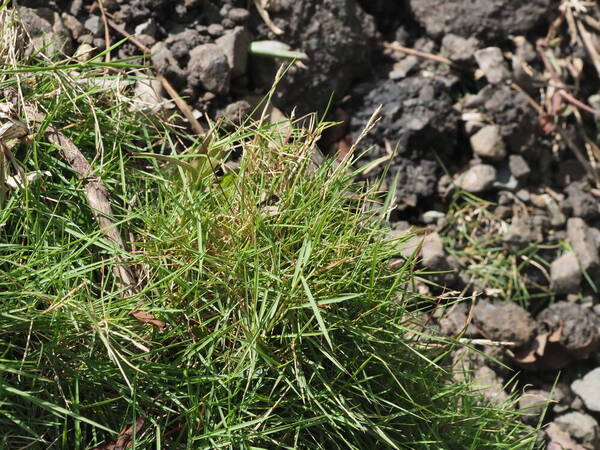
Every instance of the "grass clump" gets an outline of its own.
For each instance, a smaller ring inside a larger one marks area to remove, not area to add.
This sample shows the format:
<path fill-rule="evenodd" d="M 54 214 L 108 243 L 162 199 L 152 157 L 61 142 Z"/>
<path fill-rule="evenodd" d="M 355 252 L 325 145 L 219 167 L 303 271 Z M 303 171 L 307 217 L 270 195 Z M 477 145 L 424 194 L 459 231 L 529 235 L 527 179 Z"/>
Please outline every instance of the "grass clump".
<path fill-rule="evenodd" d="M 411 304 L 397 300 L 411 285 L 410 263 L 392 271 L 386 262 L 396 252 L 380 225 L 374 193 L 355 183 L 350 165 L 329 160 L 316 166 L 311 159 L 324 123 L 302 128 L 295 122 L 271 125 L 254 123 L 229 133 L 216 129 L 205 154 L 204 142 L 133 110 L 125 95 L 132 79 L 118 74 L 109 85 L 96 82 L 107 77 L 100 64 L 61 64 L 59 69 L 49 61 L 29 60 L 0 73 L 4 103 L 14 97 L 44 113 L 46 120 L 12 150 L 23 172 L 49 171 L 51 175 L 8 193 L 0 214 L 0 423 L 2 448 L 110 448 L 111 443 L 151 448 L 526 448 L 535 440 L 510 409 L 487 406 L 465 384 L 456 382 L 443 367 L 452 345 L 438 341 L 436 345 L 411 321 Z M 128 243 L 122 250 L 102 234 L 87 203 L 84 185 L 42 132 L 49 124 L 58 128 L 78 146 L 111 195 L 114 223 Z M 125 288 L 116 273 L 125 263 L 138 282 L 134 289 Z M 233 154 L 241 154 L 235 169 L 225 170 L 221 162 Z"/>

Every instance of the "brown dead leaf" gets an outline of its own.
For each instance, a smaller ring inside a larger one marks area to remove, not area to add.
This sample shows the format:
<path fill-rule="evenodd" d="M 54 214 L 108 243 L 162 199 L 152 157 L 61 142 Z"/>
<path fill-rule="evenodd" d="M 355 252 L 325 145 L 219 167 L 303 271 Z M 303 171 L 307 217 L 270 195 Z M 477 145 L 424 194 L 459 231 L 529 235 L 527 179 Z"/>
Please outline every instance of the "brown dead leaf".
<path fill-rule="evenodd" d="M 143 323 L 149 323 L 157 327 L 162 330 L 168 325 L 166 323 L 157 319 L 151 314 L 147 312 L 140 310 L 134 310 L 129 313 L 139 321 Z"/>

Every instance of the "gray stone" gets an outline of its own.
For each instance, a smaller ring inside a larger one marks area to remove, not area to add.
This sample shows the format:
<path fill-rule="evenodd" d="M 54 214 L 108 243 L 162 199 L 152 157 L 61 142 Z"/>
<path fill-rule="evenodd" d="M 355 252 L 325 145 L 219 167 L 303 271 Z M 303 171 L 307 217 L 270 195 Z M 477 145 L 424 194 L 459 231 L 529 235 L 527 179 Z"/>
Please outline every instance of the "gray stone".
<path fill-rule="evenodd" d="M 571 390 L 580 397 L 581 397 L 584 402 L 587 409 L 596 412 L 600 412 L 600 368 L 596 368 L 585 375 L 582 379 L 576 380 L 571 384 Z"/>
<path fill-rule="evenodd" d="M 523 414 L 522 419 L 524 422 L 530 425 L 534 425 L 538 423 L 540 417 L 547 407 L 550 401 L 553 401 L 551 393 L 543 390 L 531 389 L 524 393 L 519 399 L 519 411 Z"/>
<path fill-rule="evenodd" d="M 512 207 L 504 205 L 500 205 L 495 208 L 494 213 L 495 216 L 503 220 L 506 220 L 512 217 L 513 213 Z"/>
<path fill-rule="evenodd" d="M 479 46 L 479 42 L 476 38 L 472 36 L 467 39 L 454 34 L 448 33 L 443 36 L 441 50 L 442 55 L 453 61 L 462 63 L 467 62 L 473 58 L 475 52 Z"/>
<path fill-rule="evenodd" d="M 214 37 L 218 37 L 223 35 L 224 31 L 224 29 L 223 25 L 215 23 L 213 23 L 208 26 L 207 30 L 210 35 Z"/>
<path fill-rule="evenodd" d="M 68 13 L 64 12 L 61 16 L 63 23 L 67 29 L 71 32 L 71 34 L 74 39 L 78 39 L 84 32 L 84 27 L 82 23 L 76 18 Z"/>
<path fill-rule="evenodd" d="M 424 266 L 433 270 L 441 270 L 448 269 L 448 263 L 442 240 L 438 233 L 431 233 L 426 236 L 423 242 L 421 254 L 422 254 L 422 262 Z"/>
<path fill-rule="evenodd" d="M 490 368 L 486 366 L 482 366 L 475 371 L 472 380 L 472 388 L 480 393 L 488 403 L 499 406 L 503 404 L 508 400 L 508 396 L 504 390 L 502 379 Z"/>
<path fill-rule="evenodd" d="M 150 17 L 147 21 L 140 24 L 135 27 L 135 34 L 144 34 L 156 38 L 157 29 L 157 25 L 154 19 Z"/>
<path fill-rule="evenodd" d="M 69 11 L 72 16 L 78 16 L 80 13 L 83 7 L 83 0 L 73 0 L 70 6 Z"/>
<path fill-rule="evenodd" d="M 410 73 L 419 66 L 419 60 L 415 56 L 409 55 L 398 62 L 394 64 L 393 68 L 389 73 L 389 78 L 393 80 L 399 80 L 406 77 Z"/>
<path fill-rule="evenodd" d="M 184 61 L 188 59 L 190 51 L 197 46 L 204 43 L 208 43 L 211 39 L 209 37 L 201 35 L 201 33 L 196 30 L 191 28 L 186 29 L 177 33 L 169 35 L 164 42 L 167 47 L 178 61 Z"/>
<path fill-rule="evenodd" d="M 542 239 L 541 231 L 537 229 L 531 217 L 515 217 L 512 222 L 502 236 L 502 241 L 511 247 L 520 248 L 524 247 L 532 242 L 541 241 Z"/>
<path fill-rule="evenodd" d="M 242 75 L 246 72 L 248 57 L 248 51 L 251 41 L 250 33 L 243 27 L 237 27 L 216 40 L 216 44 L 222 49 L 226 57 L 231 70 L 231 75 L 233 79 Z"/>
<path fill-rule="evenodd" d="M 529 312 L 515 303 L 509 302 L 493 302 L 486 300 L 479 300 L 473 309 L 473 324 L 485 333 L 485 335 L 494 340 L 514 342 L 519 347 L 523 346 L 529 343 L 533 337 L 536 328 L 536 324 Z"/>
<path fill-rule="evenodd" d="M 529 202 L 531 197 L 530 192 L 526 189 L 519 189 L 516 193 L 516 197 L 520 200 L 524 202 Z"/>
<path fill-rule="evenodd" d="M 244 8 L 232 8 L 228 13 L 228 18 L 237 24 L 244 24 L 248 19 L 250 15 L 249 11 Z"/>
<path fill-rule="evenodd" d="M 402 227 L 390 231 L 387 235 L 388 240 L 396 242 L 397 255 L 401 256 L 402 258 L 407 259 L 413 256 L 417 259 L 419 257 L 424 238 L 423 236 L 414 234 L 410 227 Z"/>
<path fill-rule="evenodd" d="M 157 42 L 151 49 L 151 60 L 157 71 L 163 75 L 168 77 L 172 83 L 181 84 L 185 79 L 185 75 L 183 71 L 179 66 L 173 55 L 164 42 Z"/>
<path fill-rule="evenodd" d="M 546 208 L 548 212 L 550 220 L 550 224 L 554 227 L 562 227 L 565 223 L 567 219 L 566 218 L 557 202 L 549 196 L 547 196 Z"/>
<path fill-rule="evenodd" d="M 473 151 L 477 156 L 494 161 L 502 160 L 506 155 L 506 149 L 502 137 L 500 128 L 495 125 L 486 125 L 469 138 Z"/>
<path fill-rule="evenodd" d="M 574 216 L 583 218 L 587 220 L 591 220 L 597 218 L 600 214 L 599 202 L 589 193 L 584 190 L 584 185 L 581 183 L 575 182 L 564 188 L 568 195 L 568 203 L 572 208 Z"/>
<path fill-rule="evenodd" d="M 460 176 L 458 183 L 461 188 L 468 192 L 475 193 L 480 193 L 490 189 L 496 179 L 496 170 L 493 166 L 485 164 L 476 164 L 470 168 Z"/>
<path fill-rule="evenodd" d="M 581 270 L 576 256 L 574 252 L 568 252 L 552 262 L 551 267 L 551 289 L 557 294 L 575 293 L 579 288 L 581 280 Z"/>
<path fill-rule="evenodd" d="M 531 171 L 529 166 L 525 159 L 521 155 L 511 154 L 509 157 L 509 167 L 511 172 L 514 177 L 520 180 L 525 179 L 528 177 Z"/>
<path fill-rule="evenodd" d="M 501 48 L 495 47 L 488 47 L 476 51 L 474 55 L 478 65 L 485 75 L 489 83 L 493 84 L 497 84 L 509 78 L 510 77 L 510 73 L 505 63 Z"/>
<path fill-rule="evenodd" d="M 443 212 L 434 210 L 431 210 L 424 212 L 422 216 L 422 220 L 427 224 L 432 224 L 436 223 L 441 219 L 445 218 L 445 214 Z"/>
<path fill-rule="evenodd" d="M 600 256 L 598 252 L 595 239 L 593 233 L 587 225 L 584 220 L 578 217 L 572 217 L 567 222 L 567 239 L 577 257 L 582 270 L 589 272 L 595 275 L 600 267 Z"/>
<path fill-rule="evenodd" d="M 592 448 L 598 448 L 600 433 L 600 428 L 598 423 L 592 416 L 575 411 L 563 415 L 556 418 L 554 422 L 560 429 L 567 432 L 573 437 L 580 441 L 584 446 Z"/>
<path fill-rule="evenodd" d="M 438 319 L 441 334 L 448 336 L 458 336 L 461 332 L 468 331 L 468 327 L 470 324 L 468 320 L 468 311 L 465 302 L 457 303 L 448 308 L 441 308 L 438 310 L 441 315 Z"/>
<path fill-rule="evenodd" d="M 18 14 L 19 18 L 27 32 L 32 38 L 28 51 L 34 50 L 37 51 L 43 50 L 46 54 L 52 56 L 56 53 L 64 49 L 66 53 L 70 53 L 69 44 L 70 46 L 70 34 L 64 25 L 60 16 L 49 8 L 36 8 L 18 7 Z"/>
<path fill-rule="evenodd" d="M 225 109 L 223 113 L 223 117 L 228 121 L 235 124 L 241 124 L 244 119 L 248 116 L 252 109 L 251 105 L 245 100 L 240 100 L 235 102 L 228 105 Z"/>
<path fill-rule="evenodd" d="M 215 94 L 223 95 L 229 93 L 231 70 L 229 63 L 225 54 L 220 46 L 215 44 L 203 44 L 194 48 L 190 53 L 190 57 L 187 68 L 188 78 L 189 84 L 194 88 L 203 87 L 207 90 Z"/>
<path fill-rule="evenodd" d="M 429 35 L 435 38 L 441 38 L 444 34 L 451 33 L 467 37 L 475 36 L 485 42 L 495 42 L 506 40 L 512 35 L 525 34 L 541 22 L 549 20 L 548 15 L 552 1 L 546 0 L 512 1 L 506 0 L 410 0 L 406 2 L 379 2 L 383 3 L 389 3 L 408 4 L 415 18 L 425 29 Z"/>
<path fill-rule="evenodd" d="M 501 190 L 512 191 L 516 191 L 519 185 L 518 181 L 511 173 L 509 168 L 507 164 L 500 164 L 496 171 L 496 179 L 491 187 Z"/>
<path fill-rule="evenodd" d="M 84 23 L 85 29 L 92 33 L 93 37 L 101 37 L 103 30 L 102 23 L 100 17 L 95 15 L 91 15 Z"/>
<path fill-rule="evenodd" d="M 477 120 L 467 120 L 469 121 L 465 121 L 464 128 L 465 126 L 465 131 L 469 137 L 470 137 L 486 125 L 482 122 Z"/>
<path fill-rule="evenodd" d="M 591 308 L 583 305 L 580 303 L 576 303 L 568 301 L 557 301 L 540 312 L 536 317 L 539 335 L 546 334 L 550 335 L 560 330 L 559 344 L 573 356 L 578 359 L 586 359 L 593 350 L 597 347 L 596 343 L 598 339 L 598 319 L 592 312 Z"/>

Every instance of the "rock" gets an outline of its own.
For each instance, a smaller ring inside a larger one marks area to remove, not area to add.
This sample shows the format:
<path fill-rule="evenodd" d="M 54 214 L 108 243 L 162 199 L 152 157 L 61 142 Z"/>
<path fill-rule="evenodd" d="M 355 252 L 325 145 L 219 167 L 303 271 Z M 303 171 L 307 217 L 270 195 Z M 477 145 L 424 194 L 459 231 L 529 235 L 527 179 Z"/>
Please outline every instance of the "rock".
<path fill-rule="evenodd" d="M 76 50 L 73 55 L 74 58 L 83 63 L 84 62 L 88 61 L 93 55 L 94 51 L 94 47 L 88 44 L 82 43 Z"/>
<path fill-rule="evenodd" d="M 521 155 L 511 154 L 509 157 L 509 167 L 511 172 L 513 176 L 519 180 L 523 180 L 527 178 L 531 171 L 529 166 L 525 159 Z"/>
<path fill-rule="evenodd" d="M 102 38 L 94 38 L 92 41 L 92 45 L 97 49 L 102 50 L 105 48 L 105 40 Z"/>
<path fill-rule="evenodd" d="M 78 39 L 84 32 L 84 27 L 82 23 L 75 17 L 65 12 L 63 12 L 61 16 L 64 26 L 70 31 L 73 38 Z"/>
<path fill-rule="evenodd" d="M 473 151 L 477 156 L 494 161 L 502 160 L 506 155 L 506 150 L 502 138 L 500 128 L 495 125 L 486 125 L 469 138 Z"/>
<path fill-rule="evenodd" d="M 103 34 L 103 28 L 102 23 L 100 17 L 95 15 L 91 15 L 84 23 L 84 28 L 90 32 L 95 38 L 100 38 Z"/>
<path fill-rule="evenodd" d="M 562 430 L 569 433 L 573 437 L 579 441 L 585 446 L 589 448 L 598 448 L 600 433 L 600 428 L 598 423 L 594 418 L 589 415 L 574 411 L 555 418 L 554 423 Z"/>
<path fill-rule="evenodd" d="M 223 113 L 223 117 L 229 122 L 238 125 L 242 123 L 244 119 L 246 119 L 252 110 L 252 106 L 245 100 L 240 100 L 235 102 L 228 105 L 225 109 Z"/>
<path fill-rule="evenodd" d="M 493 84 L 497 84 L 509 78 L 510 76 L 510 72 L 505 64 L 503 55 L 501 49 L 497 47 L 489 47 L 475 51 L 474 55 L 478 65 L 485 75 L 489 83 Z"/>
<path fill-rule="evenodd" d="M 584 402 L 587 409 L 596 412 L 600 412 L 600 368 L 596 368 L 585 375 L 582 379 L 576 380 L 571 384 L 571 388 Z"/>
<path fill-rule="evenodd" d="M 566 301 L 559 301 L 542 310 L 536 318 L 538 323 L 537 329 L 539 334 L 552 334 L 560 330 L 559 344 L 570 353 L 568 354 L 576 359 L 586 359 L 595 348 L 598 340 L 598 318 L 592 313 L 591 309 L 579 303 L 574 303 Z"/>
<path fill-rule="evenodd" d="M 450 33 L 448 33 L 442 38 L 441 54 L 447 58 L 455 62 L 462 63 L 468 62 L 473 59 L 474 54 L 479 46 L 479 42 L 476 38 L 472 36 L 467 39 Z"/>
<path fill-rule="evenodd" d="M 471 136 L 478 132 L 478 131 L 486 125 L 482 122 L 478 120 L 467 120 L 464 124 L 464 128 L 467 135 Z"/>
<path fill-rule="evenodd" d="M 52 56 L 64 49 L 64 53 L 70 54 L 70 46 L 71 42 L 68 30 L 65 27 L 59 15 L 55 12 L 48 8 L 30 8 L 19 6 L 18 13 L 19 18 L 27 32 L 31 37 L 31 46 L 28 51 L 40 51 L 43 49 L 47 56 Z"/>
<path fill-rule="evenodd" d="M 73 0 L 69 8 L 69 12 L 71 15 L 76 17 L 80 14 L 83 7 L 83 0 Z"/>
<path fill-rule="evenodd" d="M 540 416 L 544 413 L 550 402 L 555 400 L 551 394 L 551 393 L 543 390 L 531 389 L 524 393 L 519 399 L 519 411 L 523 414 L 522 419 L 524 422 L 530 425 L 536 425 L 539 421 Z"/>
<path fill-rule="evenodd" d="M 581 281 L 581 270 L 576 256 L 574 252 L 568 252 L 552 262 L 551 267 L 551 290 L 557 294 L 564 294 L 577 292 Z"/>
<path fill-rule="evenodd" d="M 185 72 L 179 67 L 178 63 L 171 52 L 166 46 L 165 42 L 157 42 L 151 49 L 151 59 L 152 63 L 158 72 L 169 78 L 170 81 L 177 86 L 181 86 L 185 79 Z"/>
<path fill-rule="evenodd" d="M 550 224 L 554 227 L 562 227 L 565 223 L 567 219 L 561 210 L 557 202 L 552 198 L 548 195 L 546 203 L 546 208 L 548 212 L 550 219 Z"/>
<path fill-rule="evenodd" d="M 428 268 L 434 270 L 443 270 L 448 269 L 447 259 L 442 240 L 437 232 L 428 234 L 424 239 L 421 252 L 423 265 Z"/>
<path fill-rule="evenodd" d="M 520 35 L 525 34 L 541 22 L 548 21 L 548 13 L 552 4 L 551 0 L 512 1 L 508 0 L 449 0 L 445 1 L 433 0 L 409 0 L 409 5 L 416 20 L 426 29 L 427 33 L 433 37 L 438 38 L 445 34 L 451 33 L 468 38 L 474 36 L 486 42 L 502 40 L 511 35 Z"/>
<path fill-rule="evenodd" d="M 500 376 L 500 372 L 506 372 L 506 359 L 502 353 L 495 351 L 498 347 L 483 346 L 483 351 L 479 350 L 475 350 L 467 347 L 461 347 L 452 354 L 452 377 L 457 381 L 461 381 L 470 380 L 477 369 L 486 366 L 491 369 Z M 477 330 L 471 323 L 467 330 L 467 335 L 474 336 L 478 334 Z M 462 331 L 464 327 L 464 322 L 462 326 L 458 331 Z"/>
<path fill-rule="evenodd" d="M 567 432 L 560 429 L 558 425 L 552 422 L 544 429 L 544 434 L 547 441 L 547 450 L 589 450 L 575 442 Z"/>
<path fill-rule="evenodd" d="M 210 42 L 210 38 L 201 35 L 197 30 L 188 28 L 178 33 L 172 34 L 165 39 L 164 43 L 174 57 L 183 64 L 187 63 L 191 50 L 199 45 Z"/>
<path fill-rule="evenodd" d="M 216 43 L 223 51 L 226 57 L 231 70 L 232 79 L 245 74 L 248 60 L 248 51 L 251 41 L 251 34 L 242 27 L 236 27 L 236 28 L 228 32 L 223 36 L 217 39 Z"/>
<path fill-rule="evenodd" d="M 232 8 L 228 13 L 228 18 L 238 25 L 243 25 L 248 19 L 250 15 L 249 11 L 247 9 L 243 8 Z"/>
<path fill-rule="evenodd" d="M 498 205 L 494 210 L 494 215 L 499 218 L 503 220 L 506 220 L 511 218 L 513 214 L 513 212 L 512 207 L 504 205 Z"/>
<path fill-rule="evenodd" d="M 218 37 L 223 35 L 224 31 L 224 26 L 220 24 L 214 23 L 208 26 L 207 30 L 210 35 L 214 37 Z"/>
<path fill-rule="evenodd" d="M 515 194 L 518 199 L 526 203 L 530 201 L 531 196 L 530 192 L 526 189 L 519 189 Z"/>
<path fill-rule="evenodd" d="M 333 93 L 336 100 L 344 96 L 354 81 L 371 72 L 371 54 L 374 49 L 377 32 L 373 17 L 365 13 L 356 0 L 316 1 L 312 0 L 277 1 L 278 7 L 269 9 L 270 18 L 283 29 L 284 33 L 281 38 L 273 35 L 265 25 L 257 29 L 257 39 L 281 39 L 292 48 L 307 53 L 310 62 L 305 67 L 291 66 L 276 91 L 273 100 L 274 104 L 286 114 L 295 108 L 297 117 L 316 111 L 324 111 Z"/>
<path fill-rule="evenodd" d="M 587 225 L 584 220 L 578 217 L 571 217 L 567 223 L 567 239 L 577 257 L 582 270 L 589 272 L 595 278 L 600 268 L 600 256 L 598 253 L 597 245 L 594 234 Z"/>
<path fill-rule="evenodd" d="M 503 139 L 509 153 L 520 154 L 530 150 L 534 146 L 536 131 L 538 124 L 538 117 L 534 110 L 530 105 L 526 96 L 504 84 L 497 85 L 489 85 L 482 89 L 477 95 L 481 95 L 484 101 L 483 110 L 491 119 L 496 125 L 500 126 Z"/>
<path fill-rule="evenodd" d="M 503 405 L 509 398 L 505 391 L 504 391 L 502 379 L 490 368 L 486 366 L 482 366 L 476 370 L 471 381 L 472 381 L 472 389 L 480 393 L 488 403 L 498 406 Z"/>
<path fill-rule="evenodd" d="M 352 112 L 349 125 L 349 130 L 354 140 L 361 134 L 376 108 L 383 104 L 379 119 L 361 143 L 362 148 L 371 149 L 363 155 L 359 161 L 361 165 L 383 158 L 390 159 L 384 164 L 379 164 L 365 177 L 373 180 L 381 178 L 384 174 L 388 185 L 396 184 L 397 208 L 401 210 L 416 205 L 421 198 L 432 196 L 435 192 L 440 166 L 427 149 L 435 148 L 442 160 L 443 165 L 453 160 L 458 128 L 458 113 L 452 108 L 453 103 L 443 79 L 436 76 L 426 77 L 416 74 L 397 81 L 388 79 L 377 82 L 365 82 L 356 86 L 347 105 L 347 110 Z M 388 150 L 392 151 L 391 158 Z"/>
<path fill-rule="evenodd" d="M 399 80 L 404 78 L 419 67 L 419 60 L 415 56 L 409 55 L 398 62 L 394 64 L 393 68 L 389 73 L 389 78 L 393 80 Z"/>
<path fill-rule="evenodd" d="M 444 213 L 440 211 L 432 210 L 428 210 L 422 214 L 422 219 L 424 223 L 429 224 L 433 224 L 445 218 L 445 213 Z"/>
<path fill-rule="evenodd" d="M 532 242 L 541 241 L 543 236 L 541 232 L 533 222 L 532 217 L 515 217 L 512 222 L 502 236 L 502 241 L 511 247 L 520 248 L 524 247 Z"/>
<path fill-rule="evenodd" d="M 192 88 L 196 89 L 202 87 L 215 94 L 224 95 L 228 93 L 230 80 L 231 70 L 226 56 L 220 46 L 213 44 L 203 44 L 194 48 L 190 53 L 190 59 L 187 66 L 188 82 Z"/>
<path fill-rule="evenodd" d="M 440 308 L 439 310 L 443 316 L 437 320 L 442 334 L 448 336 L 457 336 L 464 331 L 468 331 L 468 318 L 467 316 L 468 312 L 466 302 L 461 302 L 453 305 L 449 308 Z"/>
<path fill-rule="evenodd" d="M 518 187 L 519 183 L 517 179 L 512 175 L 509 168 L 507 164 L 500 164 L 496 170 L 496 178 L 492 186 L 493 187 L 500 190 L 511 191 L 515 191 Z"/>
<path fill-rule="evenodd" d="M 140 24 L 135 27 L 135 34 L 144 34 L 156 38 L 157 28 L 156 22 L 152 17 L 146 21 Z"/>
<path fill-rule="evenodd" d="M 584 191 L 584 183 L 574 182 L 565 188 L 565 192 L 569 195 L 567 200 L 573 211 L 573 215 L 588 220 L 596 219 L 600 214 L 600 210 L 598 202 L 590 193 Z"/>
<path fill-rule="evenodd" d="M 480 193 L 490 189 L 496 179 L 496 170 L 493 166 L 485 164 L 478 164 L 471 167 L 461 175 L 458 181 L 458 185 L 465 191 L 473 193 Z"/>
<path fill-rule="evenodd" d="M 473 310 L 473 324 L 493 340 L 514 342 L 519 347 L 524 346 L 530 342 L 534 334 L 536 324 L 532 317 L 525 309 L 513 302 L 493 302 L 485 300 L 478 301 Z"/>
<path fill-rule="evenodd" d="M 412 257 L 416 258 L 420 258 L 421 249 L 425 236 L 412 234 L 413 233 L 410 228 L 406 229 L 396 229 L 389 232 L 388 237 L 389 241 L 397 241 L 397 254 L 403 258 L 407 259 Z"/>

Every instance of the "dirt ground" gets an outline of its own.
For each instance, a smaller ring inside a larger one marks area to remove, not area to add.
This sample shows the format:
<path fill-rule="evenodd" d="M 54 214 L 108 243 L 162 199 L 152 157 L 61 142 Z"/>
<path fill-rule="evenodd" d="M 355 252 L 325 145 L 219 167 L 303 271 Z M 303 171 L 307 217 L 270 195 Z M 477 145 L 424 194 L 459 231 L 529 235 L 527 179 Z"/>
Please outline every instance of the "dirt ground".
<path fill-rule="evenodd" d="M 520 394 L 525 421 L 536 424 L 543 411 L 538 403 L 553 399 L 545 416 L 547 442 L 559 448 L 597 448 L 600 444 L 600 376 L 598 347 L 600 270 L 600 173 L 596 164 L 600 154 L 600 9 L 597 3 L 580 0 L 404 0 L 277 0 L 252 2 L 243 0 L 20 0 L 21 13 L 33 38 L 61 41 L 66 54 L 86 45 L 101 50 L 123 38 L 119 33 L 103 24 L 106 17 L 151 50 L 150 64 L 163 74 L 193 109 L 196 117 L 208 116 L 235 122 L 246 116 L 271 86 L 281 60 L 249 53 L 251 42 L 271 40 L 308 55 L 306 60 L 292 64 L 272 100 L 282 114 L 325 113 L 340 124 L 321 140 L 322 152 L 332 155 L 344 154 L 380 105 L 379 120 L 363 142 L 357 166 L 372 164 L 362 177 L 369 180 L 385 179 L 384 190 L 393 190 L 395 206 L 390 216 L 391 237 L 413 230 L 415 237 L 398 249 L 399 260 L 418 250 L 423 268 L 444 272 L 423 276 L 419 288 L 437 305 L 448 305 L 424 320 L 435 332 L 477 340 L 478 349 L 521 373 L 515 384 L 505 386 L 514 375 L 504 367 L 466 351 L 457 352 L 454 365 L 458 377 L 466 367 L 492 402 L 506 399 L 511 388 Z M 167 96 L 159 83 L 152 83 L 152 95 L 141 85 L 139 91 L 156 110 Z M 114 59 L 141 55 L 140 47 L 128 41 L 110 53 Z M 474 301 L 455 303 L 457 297 L 471 297 Z"/>

